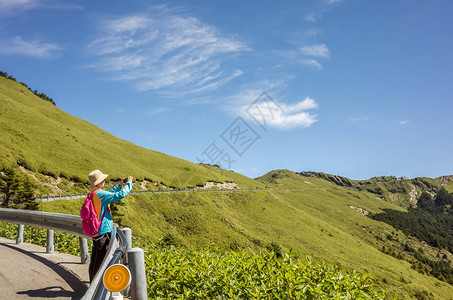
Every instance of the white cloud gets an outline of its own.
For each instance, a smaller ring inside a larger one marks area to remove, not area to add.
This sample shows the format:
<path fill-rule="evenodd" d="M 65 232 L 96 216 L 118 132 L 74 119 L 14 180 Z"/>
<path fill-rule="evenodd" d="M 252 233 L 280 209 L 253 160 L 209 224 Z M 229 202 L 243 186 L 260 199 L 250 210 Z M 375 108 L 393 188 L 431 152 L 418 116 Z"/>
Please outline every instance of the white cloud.
<path fill-rule="evenodd" d="M 176 15 L 161 6 L 158 13 L 148 13 L 126 16 L 102 21 L 97 38 L 93 40 L 89 47 L 89 51 L 100 59 L 92 67 L 110 74 L 114 80 L 132 81 L 139 90 L 158 90 L 164 94 L 171 96 L 202 92 L 215 89 L 226 84 L 243 73 L 241 69 L 227 67 L 230 58 L 244 51 L 249 50 L 246 45 L 234 38 L 226 36 L 213 27 L 208 25 L 193 17 Z"/>
<path fill-rule="evenodd" d="M 400 121 L 399 124 L 401 125 L 405 125 L 409 123 L 409 121 L 407 120 L 402 120 L 404 121 Z"/>
<path fill-rule="evenodd" d="M 369 117 L 365 116 L 361 116 L 363 117 L 357 117 L 351 118 L 347 121 L 352 122 L 357 122 L 364 121 L 369 119 Z"/>
<path fill-rule="evenodd" d="M 307 110 L 317 108 L 318 106 L 316 102 L 312 99 L 308 97 L 302 101 L 299 102 L 291 105 L 282 105 L 284 110 L 286 113 L 295 112 L 303 110 Z"/>
<path fill-rule="evenodd" d="M 83 10 L 83 8 L 74 4 L 70 2 L 66 3 L 60 0 L 0 0 L 0 14 L 4 13 L 5 14 L 15 13 L 17 12 L 29 10 L 46 8 L 49 9 L 72 9 Z"/>
<path fill-rule="evenodd" d="M 43 43 L 39 41 L 26 41 L 17 35 L 14 39 L 10 40 L 2 40 L 2 46 L 0 49 L 0 53 L 8 55 L 19 55 L 35 57 L 42 58 L 48 58 L 56 56 L 56 51 L 63 49 L 59 45 L 50 43 Z"/>
<path fill-rule="evenodd" d="M 0 9 L 3 10 L 22 9 L 31 9 L 36 7 L 40 5 L 38 0 L 0 0 Z"/>
<path fill-rule="evenodd" d="M 159 108 L 152 110 L 147 113 L 148 116 L 152 116 L 163 113 L 167 111 L 170 111 L 170 109 L 166 107 L 162 107 L 160 108 Z"/>
<path fill-rule="evenodd" d="M 308 97 L 300 101 L 293 103 L 284 103 L 275 99 L 270 98 L 269 94 L 263 93 L 263 89 L 258 88 L 258 86 L 268 86 L 270 90 L 280 90 L 286 83 L 286 81 L 276 81 L 272 82 L 262 82 L 255 84 L 254 88 L 248 89 L 225 100 L 229 104 L 224 108 L 231 112 L 236 116 L 240 116 L 249 121 L 263 124 L 270 127 L 283 130 L 288 130 L 296 128 L 305 128 L 310 126 L 317 121 L 317 116 L 307 111 L 318 107 L 316 101 Z"/>
<path fill-rule="evenodd" d="M 307 45 L 302 47 L 301 50 L 302 54 L 308 56 L 320 57 L 324 58 L 328 58 L 330 57 L 330 53 L 329 50 L 325 44 L 318 44 L 316 45 Z"/>
<path fill-rule="evenodd" d="M 243 111 L 247 111 L 251 114 L 242 114 L 247 119 L 257 121 L 275 128 L 286 130 L 297 128 L 305 128 L 310 126 L 317 121 L 316 116 L 305 110 L 317 108 L 316 102 L 312 99 L 307 97 L 306 99 L 293 104 L 288 104 L 277 101 L 275 99 L 259 102 L 247 107 L 243 107 Z"/>
<path fill-rule="evenodd" d="M 302 59 L 297 61 L 298 63 L 306 65 L 315 67 L 316 68 L 321 70 L 322 68 L 322 66 L 317 60 L 313 59 Z"/>
<path fill-rule="evenodd" d="M 211 102 L 211 98 L 207 97 L 195 97 L 197 98 L 187 99 L 185 100 L 183 104 L 188 105 L 194 105 L 210 103 Z"/>
<path fill-rule="evenodd" d="M 118 33 L 127 32 L 134 32 L 140 29 L 144 29 L 148 27 L 152 23 L 150 19 L 146 16 L 136 15 L 138 16 L 123 17 L 113 21 L 112 20 L 104 22 L 104 29 L 113 31 Z"/>

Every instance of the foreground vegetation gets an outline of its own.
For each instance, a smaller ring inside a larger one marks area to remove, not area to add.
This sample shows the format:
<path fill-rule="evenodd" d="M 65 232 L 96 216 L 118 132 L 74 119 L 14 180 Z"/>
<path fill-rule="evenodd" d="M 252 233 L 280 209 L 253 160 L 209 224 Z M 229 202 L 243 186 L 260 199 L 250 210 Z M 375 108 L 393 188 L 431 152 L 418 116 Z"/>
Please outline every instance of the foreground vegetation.
<path fill-rule="evenodd" d="M 415 270 L 406 260 L 397 258 L 389 253 L 382 252 L 382 247 L 396 251 L 408 243 L 416 249 L 423 248 L 426 256 L 436 260 L 433 249 L 382 222 L 378 222 L 356 212 L 348 205 L 359 205 L 372 212 L 380 212 L 378 206 L 397 209 L 397 207 L 383 201 L 376 203 L 375 198 L 360 191 L 351 195 L 348 189 L 339 189 L 334 185 L 323 180 L 311 180 L 310 184 L 299 185 L 299 189 L 292 190 L 292 185 L 299 181 L 285 180 L 288 190 L 268 191 L 222 193 L 204 193 L 188 192 L 169 194 L 130 195 L 115 205 L 114 210 L 115 221 L 133 229 L 134 245 L 149 249 L 149 253 L 157 255 L 161 248 L 177 247 L 173 251 L 183 251 L 186 255 L 175 254 L 174 260 L 184 257 L 188 260 L 177 262 L 190 264 L 190 257 L 196 253 L 206 257 L 205 246 L 211 242 L 222 250 L 218 255 L 231 252 L 252 254 L 273 251 L 277 257 L 284 253 L 283 249 L 287 248 L 300 257 L 310 256 L 313 261 L 322 262 L 332 265 L 341 264 L 343 269 L 354 270 L 362 274 L 373 274 L 377 286 L 386 291 L 387 298 L 398 295 L 406 299 L 448 299 L 453 290 L 453 286 Z M 40 204 L 42 210 L 78 214 L 83 199 L 57 201 Z"/>
<path fill-rule="evenodd" d="M 244 251 L 223 251 L 212 246 L 199 251 L 189 251 L 171 246 L 169 247 L 148 247 L 145 256 L 148 287 L 148 296 L 153 299 L 268 299 L 384 299 L 386 293 L 378 288 L 375 280 L 368 274 L 363 275 L 353 271 L 342 269 L 339 265 L 331 266 L 308 259 L 305 264 L 294 254 L 289 251 L 279 252 L 262 252 L 255 254 Z M 55 251 L 76 255 L 80 255 L 77 237 L 68 234 L 56 232 L 55 237 Z M 24 231 L 24 241 L 46 247 L 46 230 L 25 226 Z M 12 239 L 16 238 L 17 226 L 0 222 L 0 236 Z"/>
<path fill-rule="evenodd" d="M 338 266 L 330 266 L 307 259 L 306 263 L 302 262 L 295 254 L 288 251 L 283 252 L 281 257 L 277 257 L 275 252 L 268 252 L 253 254 L 245 252 L 221 251 L 213 247 L 198 251 L 188 251 L 172 247 L 167 249 L 151 249 L 146 255 L 146 262 L 148 289 L 149 296 L 153 299 L 296 299 L 381 299 L 385 298 L 385 292 L 378 289 L 374 279 L 368 274 L 362 275 L 353 271 L 343 269 Z"/>

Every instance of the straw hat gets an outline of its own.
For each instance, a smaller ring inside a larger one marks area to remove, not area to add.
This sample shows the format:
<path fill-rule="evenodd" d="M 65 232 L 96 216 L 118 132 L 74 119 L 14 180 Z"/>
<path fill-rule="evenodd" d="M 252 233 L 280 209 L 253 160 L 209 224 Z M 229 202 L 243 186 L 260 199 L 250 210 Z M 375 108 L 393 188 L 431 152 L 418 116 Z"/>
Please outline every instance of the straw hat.
<path fill-rule="evenodd" d="M 95 170 L 89 174 L 88 177 L 90 181 L 90 184 L 91 188 L 95 186 L 105 180 L 108 176 L 107 174 L 103 174 L 102 172 L 98 170 Z"/>

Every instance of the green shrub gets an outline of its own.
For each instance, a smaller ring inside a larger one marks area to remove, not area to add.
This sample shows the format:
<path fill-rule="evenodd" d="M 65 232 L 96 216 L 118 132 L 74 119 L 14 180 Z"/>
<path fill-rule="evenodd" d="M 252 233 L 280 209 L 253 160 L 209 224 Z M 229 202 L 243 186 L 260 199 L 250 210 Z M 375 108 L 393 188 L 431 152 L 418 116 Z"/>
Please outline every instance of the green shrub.
<path fill-rule="evenodd" d="M 377 289 L 374 279 L 367 274 L 362 275 L 354 271 L 341 269 L 337 266 L 330 266 L 307 259 L 307 263 L 303 263 L 292 253 L 288 251 L 283 252 L 282 258 L 277 258 L 274 252 L 256 254 L 230 251 L 224 252 L 212 247 L 201 251 L 189 251 L 172 247 L 161 249 L 150 249 L 146 254 L 146 270 L 148 286 L 148 296 L 153 299 L 302 299 L 384 299 L 385 292 Z"/>

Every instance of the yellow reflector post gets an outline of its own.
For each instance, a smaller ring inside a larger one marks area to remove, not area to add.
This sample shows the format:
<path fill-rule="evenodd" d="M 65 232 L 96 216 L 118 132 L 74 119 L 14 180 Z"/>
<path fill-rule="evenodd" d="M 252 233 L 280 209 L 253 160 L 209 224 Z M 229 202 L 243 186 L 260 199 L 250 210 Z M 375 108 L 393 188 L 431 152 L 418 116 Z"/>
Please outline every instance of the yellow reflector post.
<path fill-rule="evenodd" d="M 130 284 L 131 280 L 131 276 L 130 272 L 126 266 L 120 264 L 116 264 L 109 267 L 105 272 L 103 277 L 103 281 L 105 288 L 111 292 L 119 292 L 123 290 Z"/>

